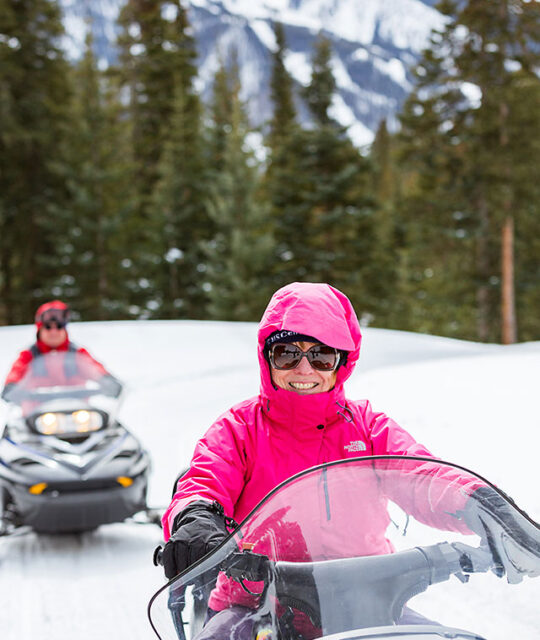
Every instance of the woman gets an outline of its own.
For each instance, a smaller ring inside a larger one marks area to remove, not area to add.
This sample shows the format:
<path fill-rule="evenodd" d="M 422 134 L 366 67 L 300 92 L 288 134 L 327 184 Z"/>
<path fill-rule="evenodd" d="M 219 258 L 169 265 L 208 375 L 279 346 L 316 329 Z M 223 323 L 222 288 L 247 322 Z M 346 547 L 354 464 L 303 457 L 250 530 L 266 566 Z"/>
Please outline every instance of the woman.
<path fill-rule="evenodd" d="M 166 576 L 172 578 L 217 546 L 228 534 L 226 523 L 230 519 L 240 522 L 266 494 L 287 478 L 317 464 L 361 456 L 384 455 L 432 456 L 428 450 L 385 414 L 374 411 L 367 400 L 351 401 L 345 397 L 344 384 L 352 373 L 359 355 L 361 335 L 358 319 L 348 297 L 330 285 L 319 283 L 293 283 L 282 288 L 274 294 L 260 322 L 258 334 L 258 351 L 261 379 L 260 394 L 238 404 L 219 417 L 196 446 L 190 468 L 178 482 L 176 492 L 162 519 L 166 544 L 162 555 Z M 392 498 L 418 519 L 429 521 L 435 513 L 445 513 L 445 520 L 431 525 L 472 533 L 459 516 L 470 495 L 480 484 L 455 476 L 465 489 L 459 495 L 460 504 L 437 503 L 448 498 L 436 488 L 436 478 L 427 482 L 432 464 L 423 460 L 417 488 Z M 201 638 L 228 638 L 227 629 L 237 625 L 249 603 L 243 601 L 238 589 L 221 574 L 209 599 L 211 621 L 202 631 Z M 349 531 L 365 531 L 365 536 L 354 536 L 354 545 L 363 544 L 363 548 L 354 550 L 363 554 L 389 553 L 393 549 L 384 534 L 390 519 L 381 500 L 381 509 L 367 517 L 363 511 L 344 505 L 342 513 Z M 431 504 L 431 513 L 413 512 L 415 504 Z M 415 490 L 429 492 L 429 500 L 415 500 Z M 402 623 L 416 620 L 414 613 L 408 612 Z"/>
<path fill-rule="evenodd" d="M 166 541 L 178 527 L 178 515 L 195 502 L 211 504 L 215 501 L 223 507 L 225 515 L 239 522 L 274 487 L 294 474 L 317 464 L 360 455 L 401 454 L 430 456 L 430 452 L 384 414 L 374 412 L 368 401 L 352 402 L 345 397 L 344 383 L 351 375 L 358 359 L 361 341 L 360 325 L 352 305 L 344 294 L 325 283 L 293 283 L 282 288 L 274 294 L 260 322 L 258 334 L 258 351 L 261 379 L 260 394 L 234 406 L 217 420 L 197 444 L 189 471 L 179 480 L 176 493 L 162 520 Z M 184 559 L 180 553 L 166 552 L 166 574 L 171 577 L 201 556 L 193 539 Z"/>

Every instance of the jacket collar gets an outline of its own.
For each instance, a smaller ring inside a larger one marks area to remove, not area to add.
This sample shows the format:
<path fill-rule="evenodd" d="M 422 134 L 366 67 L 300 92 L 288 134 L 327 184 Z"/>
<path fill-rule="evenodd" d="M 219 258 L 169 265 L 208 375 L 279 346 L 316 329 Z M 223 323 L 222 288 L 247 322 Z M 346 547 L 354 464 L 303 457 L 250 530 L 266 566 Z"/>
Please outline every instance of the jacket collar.
<path fill-rule="evenodd" d="M 56 351 L 67 351 L 69 347 L 69 339 L 67 336 L 65 340 L 62 344 L 55 348 L 52 348 L 47 345 L 41 340 L 39 338 L 36 340 L 36 344 L 39 350 L 42 354 L 45 354 Z"/>
<path fill-rule="evenodd" d="M 261 393 L 261 398 L 264 412 L 270 421 L 274 429 L 283 429 L 294 434 L 298 438 L 320 435 L 323 430 L 338 420 L 346 402 L 343 387 L 341 384 L 328 392 L 305 395 L 274 387 Z"/>

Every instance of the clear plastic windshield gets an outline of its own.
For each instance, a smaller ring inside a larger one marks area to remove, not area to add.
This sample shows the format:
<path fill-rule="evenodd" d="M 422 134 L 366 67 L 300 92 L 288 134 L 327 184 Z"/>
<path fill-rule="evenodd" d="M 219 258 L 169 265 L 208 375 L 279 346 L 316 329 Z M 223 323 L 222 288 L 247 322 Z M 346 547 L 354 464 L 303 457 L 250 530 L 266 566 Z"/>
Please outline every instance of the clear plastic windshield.
<path fill-rule="evenodd" d="M 540 627 L 540 580 L 530 579 L 540 574 L 540 531 L 537 525 L 493 489 L 488 488 L 488 501 L 478 498 L 486 492 L 486 483 L 471 473 L 440 461 L 401 457 L 373 457 L 331 463 L 296 476 L 269 495 L 223 545 L 157 593 L 149 608 L 152 626 L 162 640 L 196 639 L 208 617 L 215 616 L 203 632 L 206 639 L 234 640 L 335 637 L 344 638 L 440 638 L 441 629 L 468 629 L 478 635 L 452 635 L 456 638 L 507 639 L 509 629 L 522 640 L 533 640 Z M 508 568 L 503 578 L 500 557 L 494 557 L 483 528 L 487 523 L 499 538 Z M 508 513 L 503 527 L 499 518 L 501 508 Z M 524 539 L 521 524 L 527 533 Z"/>
<path fill-rule="evenodd" d="M 52 352 L 35 358 L 29 365 L 25 375 L 16 383 L 9 385 L 3 396 L 8 405 L 7 423 L 16 427 L 25 427 L 40 435 L 52 435 L 61 437 L 77 435 L 81 436 L 102 429 L 113 420 L 119 405 L 118 397 L 122 389 L 121 384 L 106 373 L 102 366 L 84 352 Z"/>

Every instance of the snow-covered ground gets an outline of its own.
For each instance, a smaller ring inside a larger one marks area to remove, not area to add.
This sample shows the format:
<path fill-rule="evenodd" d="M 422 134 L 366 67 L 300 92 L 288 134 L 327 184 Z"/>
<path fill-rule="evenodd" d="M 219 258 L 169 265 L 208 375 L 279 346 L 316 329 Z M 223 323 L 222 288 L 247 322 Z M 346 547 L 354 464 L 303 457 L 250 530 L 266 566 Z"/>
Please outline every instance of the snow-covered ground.
<path fill-rule="evenodd" d="M 359 366 L 347 386 L 349 398 L 369 397 L 375 408 L 390 414 L 439 457 L 474 469 L 508 492 L 537 522 L 540 518 L 540 498 L 537 460 L 540 447 L 540 422 L 536 392 L 540 375 L 540 342 L 504 347 L 384 330 L 366 329 Z M 156 506 L 166 505 L 176 473 L 188 464 L 195 442 L 218 414 L 236 402 L 257 393 L 256 324 L 179 321 L 154 322 L 73 323 L 70 335 L 128 384 L 128 391 L 120 417 L 150 451 L 154 465 L 148 502 Z M 152 551 L 162 538 L 158 527 L 116 523 L 83 535 L 37 536 L 33 533 L 0 541 L 0 637 L 4 640 L 92 640 L 112 637 L 116 640 L 149 640 L 154 637 L 146 618 L 147 600 L 164 581 L 161 571 L 151 566 Z M 540 635 L 540 579 L 528 583 L 514 619 L 499 615 L 493 640 L 502 640 L 517 634 L 520 640 L 536 640 Z M 33 327 L 0 327 L 0 377 L 4 376 L 19 350 L 33 341 Z M 474 610 L 463 617 L 474 631 Z M 487 601 L 496 594 L 485 593 Z"/>

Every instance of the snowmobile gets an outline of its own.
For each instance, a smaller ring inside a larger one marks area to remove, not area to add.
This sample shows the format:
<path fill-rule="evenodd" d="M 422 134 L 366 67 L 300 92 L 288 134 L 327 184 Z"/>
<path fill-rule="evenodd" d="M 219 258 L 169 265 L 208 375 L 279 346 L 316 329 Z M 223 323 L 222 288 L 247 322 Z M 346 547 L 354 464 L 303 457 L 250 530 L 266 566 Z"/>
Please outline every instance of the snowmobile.
<path fill-rule="evenodd" d="M 40 357 L 36 366 L 30 366 L 25 376 L 6 390 L 3 395 L 7 415 L 0 443 L 0 535 L 10 535 L 32 530 L 38 533 L 67 533 L 87 531 L 108 523 L 120 522 L 139 513 L 148 515 L 148 522 L 155 516 L 147 507 L 146 498 L 150 459 L 138 440 L 116 418 L 123 390 L 122 384 L 112 376 L 104 374 L 94 361 L 77 352 L 51 352 Z"/>
<path fill-rule="evenodd" d="M 489 481 L 459 466 L 425 457 L 371 456 L 326 463 L 295 475 L 268 494 L 217 548 L 163 586 L 151 599 L 147 610 L 152 629 L 161 640 L 194 640 L 211 610 L 235 612 L 228 632 L 219 633 L 220 640 L 293 640 L 320 638 L 327 640 L 507 640 L 510 634 L 521 640 L 537 639 L 540 626 L 540 580 L 530 579 L 540 575 L 540 526 Z M 157 548 L 154 561 L 160 563 L 162 550 Z M 382 538 L 375 533 L 381 524 Z"/>

